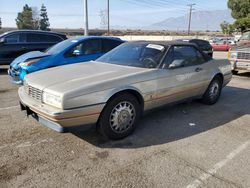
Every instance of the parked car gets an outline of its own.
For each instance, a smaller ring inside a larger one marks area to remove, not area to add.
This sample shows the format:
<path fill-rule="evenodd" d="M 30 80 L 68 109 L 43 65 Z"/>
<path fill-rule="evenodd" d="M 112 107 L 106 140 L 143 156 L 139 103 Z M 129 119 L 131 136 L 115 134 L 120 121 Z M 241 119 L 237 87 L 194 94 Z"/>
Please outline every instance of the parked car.
<path fill-rule="evenodd" d="M 232 65 L 232 70 L 233 74 L 238 74 L 239 71 L 250 71 L 250 32 L 245 32 L 242 36 L 237 44 L 238 45 L 233 46 L 229 52 L 228 57 Z"/>
<path fill-rule="evenodd" d="M 209 42 L 211 46 L 214 42 L 215 43 L 220 41 L 222 40 L 218 37 L 212 37 L 213 38 L 210 38 Z"/>
<path fill-rule="evenodd" d="M 59 33 L 46 31 L 28 30 L 14 30 L 16 31 L 12 31 L 4 33 L 0 35 L 0 65 L 8 65 L 17 57 L 27 52 L 36 50 L 43 51 L 52 46 L 66 39 L 66 35 Z"/>
<path fill-rule="evenodd" d="M 230 42 L 225 40 L 223 41 L 217 42 L 212 44 L 213 51 L 227 51 L 231 48 L 233 44 Z"/>
<path fill-rule="evenodd" d="M 181 41 L 193 43 L 197 45 L 203 52 L 211 57 L 213 57 L 213 49 L 209 42 L 209 41 L 204 40 L 200 39 L 180 39 L 177 41 Z"/>
<path fill-rule="evenodd" d="M 67 64 L 78 63 L 97 59 L 105 53 L 109 51 L 124 42 L 121 39 L 113 37 L 95 37 L 91 36 L 89 37 L 77 37 L 66 40 L 50 48 L 46 52 L 35 51 L 27 53 L 15 59 L 11 64 L 8 72 L 11 78 L 13 83 L 18 84 L 22 84 L 24 77 L 28 74 L 44 69 L 58 66 Z"/>
<path fill-rule="evenodd" d="M 112 139 L 121 139 L 131 134 L 139 120 L 142 113 L 160 106 L 179 101 L 192 98 L 201 98 L 204 103 L 211 105 L 217 102 L 220 96 L 222 88 L 231 80 L 232 75 L 231 70 L 231 66 L 228 60 L 215 60 L 207 56 L 193 44 L 174 41 L 168 42 L 137 41 L 124 43 L 95 61 L 77 64 L 67 65 L 37 72 L 26 76 L 23 86 L 19 88 L 19 93 L 21 109 L 26 111 L 26 115 L 31 115 L 44 125 L 60 132 L 66 131 L 75 126 L 83 126 L 91 124 L 96 124 L 99 131 L 105 136 Z"/>

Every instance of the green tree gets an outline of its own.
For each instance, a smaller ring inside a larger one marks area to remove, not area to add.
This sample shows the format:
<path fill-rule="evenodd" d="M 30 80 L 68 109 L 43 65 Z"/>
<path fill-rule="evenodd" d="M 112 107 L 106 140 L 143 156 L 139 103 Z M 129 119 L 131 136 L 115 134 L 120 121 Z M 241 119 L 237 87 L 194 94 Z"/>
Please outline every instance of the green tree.
<path fill-rule="evenodd" d="M 23 8 L 23 11 L 18 13 L 18 15 L 16 19 L 16 24 L 19 30 L 20 29 L 33 29 L 33 21 L 32 8 L 30 7 L 26 4 Z"/>
<path fill-rule="evenodd" d="M 228 0 L 228 6 L 232 11 L 232 13 L 231 14 L 234 19 L 236 19 L 235 24 L 234 22 L 234 27 L 241 30 L 242 31 L 246 30 L 246 29 L 250 28 L 250 0 Z"/>
<path fill-rule="evenodd" d="M 0 17 L 0 29 L 2 29 L 2 22 Z"/>
<path fill-rule="evenodd" d="M 42 4 L 40 12 L 40 19 L 39 23 L 41 31 L 42 30 L 50 30 L 49 27 L 50 26 L 49 19 L 47 14 L 47 10 L 44 4 Z"/>
<path fill-rule="evenodd" d="M 232 33 L 234 29 L 233 25 L 232 25 L 225 21 L 223 21 L 220 25 L 220 26 L 222 30 L 223 34 L 227 34 L 228 35 L 232 34 Z"/>
<path fill-rule="evenodd" d="M 242 31 L 244 31 L 250 28 L 250 15 L 247 16 L 247 17 L 239 19 L 236 20 L 234 24 L 235 28 L 237 28 L 241 30 Z"/>

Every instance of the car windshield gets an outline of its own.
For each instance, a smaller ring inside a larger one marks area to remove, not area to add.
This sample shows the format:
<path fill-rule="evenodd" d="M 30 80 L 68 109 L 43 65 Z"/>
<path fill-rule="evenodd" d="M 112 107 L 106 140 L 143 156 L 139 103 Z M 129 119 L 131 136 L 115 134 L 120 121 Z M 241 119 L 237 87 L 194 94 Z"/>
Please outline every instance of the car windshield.
<path fill-rule="evenodd" d="M 157 44 L 145 43 L 138 43 L 134 42 L 136 43 L 126 43 L 121 45 L 109 52 L 95 61 L 100 62 L 101 62 L 120 65 L 145 68 L 156 68 L 159 64 L 165 52 L 167 47 L 162 45 Z"/>
<path fill-rule="evenodd" d="M 78 40 L 76 39 L 67 39 L 69 40 L 65 40 L 59 43 L 58 43 L 45 51 L 45 53 L 53 55 L 51 54 L 57 54 L 64 50 L 73 44 L 78 42 Z"/>
<path fill-rule="evenodd" d="M 250 32 L 245 32 L 247 33 L 244 33 L 240 39 L 241 40 L 250 40 Z"/>

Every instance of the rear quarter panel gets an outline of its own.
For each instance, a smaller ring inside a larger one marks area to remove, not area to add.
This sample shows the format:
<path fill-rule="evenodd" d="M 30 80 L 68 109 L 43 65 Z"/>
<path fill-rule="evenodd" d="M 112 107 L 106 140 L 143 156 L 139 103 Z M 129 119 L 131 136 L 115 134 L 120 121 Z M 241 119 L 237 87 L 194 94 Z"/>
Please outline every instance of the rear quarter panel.
<path fill-rule="evenodd" d="M 231 66 L 231 64 L 229 60 L 223 59 L 221 60 L 212 60 L 212 63 L 211 63 L 213 70 L 212 75 L 212 79 L 216 74 L 221 73 L 223 76 L 223 86 L 224 86 L 229 83 L 232 77 Z"/>

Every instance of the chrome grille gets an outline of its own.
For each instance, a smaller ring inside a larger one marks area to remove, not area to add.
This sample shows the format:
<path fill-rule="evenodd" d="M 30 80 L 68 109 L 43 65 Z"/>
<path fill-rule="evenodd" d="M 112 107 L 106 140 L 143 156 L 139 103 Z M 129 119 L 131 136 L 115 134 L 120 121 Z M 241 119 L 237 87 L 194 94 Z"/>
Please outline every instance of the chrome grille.
<path fill-rule="evenodd" d="M 36 100 L 42 101 L 42 91 L 41 90 L 36 88 L 29 85 L 26 85 L 25 88 L 26 93 L 31 97 Z"/>
<path fill-rule="evenodd" d="M 238 52 L 237 57 L 237 59 L 241 59 L 250 60 L 250 53 L 248 52 Z"/>

